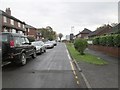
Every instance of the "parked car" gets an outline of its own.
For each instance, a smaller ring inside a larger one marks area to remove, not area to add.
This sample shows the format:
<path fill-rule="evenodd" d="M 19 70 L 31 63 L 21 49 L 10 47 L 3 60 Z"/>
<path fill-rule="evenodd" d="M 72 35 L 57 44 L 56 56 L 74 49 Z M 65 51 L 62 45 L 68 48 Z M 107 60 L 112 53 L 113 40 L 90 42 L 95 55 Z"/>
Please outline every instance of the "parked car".
<path fill-rule="evenodd" d="M 54 45 L 51 41 L 47 41 L 46 43 L 45 41 L 45 45 L 47 49 L 55 47 L 54 46 Z"/>
<path fill-rule="evenodd" d="M 57 43 L 54 39 L 53 41 L 51 41 L 54 45 L 55 47 L 57 44 Z"/>
<path fill-rule="evenodd" d="M 46 52 L 46 48 L 43 42 L 41 41 L 33 41 L 35 42 L 31 42 L 34 47 L 35 45 L 36 49 L 36 53 L 40 54 L 44 52 Z"/>
<path fill-rule="evenodd" d="M 46 47 L 43 41 L 38 41 L 38 42 L 41 47 L 42 53 L 46 52 Z"/>
<path fill-rule="evenodd" d="M 3 64 L 5 62 L 12 62 L 16 64 L 25 65 L 26 63 L 26 58 L 29 58 L 31 56 L 34 58 L 36 58 L 36 48 L 32 45 L 31 44 L 27 38 L 28 37 L 15 33 L 3 32 L 2 35 L 2 60 Z"/>

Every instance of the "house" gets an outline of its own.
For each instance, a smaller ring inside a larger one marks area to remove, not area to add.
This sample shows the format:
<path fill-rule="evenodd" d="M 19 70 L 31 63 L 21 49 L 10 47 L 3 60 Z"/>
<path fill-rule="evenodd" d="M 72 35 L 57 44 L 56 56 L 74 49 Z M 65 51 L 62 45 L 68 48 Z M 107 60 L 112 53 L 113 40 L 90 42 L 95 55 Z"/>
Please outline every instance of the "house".
<path fill-rule="evenodd" d="M 32 37 L 34 37 L 36 40 L 37 36 L 37 29 L 34 27 L 30 25 L 26 24 L 25 27 L 26 31 L 25 35 Z"/>
<path fill-rule="evenodd" d="M 1 27 L 3 33 L 4 32 L 9 32 L 16 33 L 25 34 L 25 22 L 22 21 L 18 19 L 11 15 L 11 11 L 10 8 L 6 8 L 6 11 L 5 12 L 1 10 L 0 9 L 0 13 L 2 17 L 2 19 L 1 18 L 0 20 L 2 20 L 1 23 L 2 21 L 2 27 L 1 25 L 2 29 Z"/>
<path fill-rule="evenodd" d="M 112 30 L 112 25 L 111 27 L 108 23 L 108 25 L 105 25 L 98 28 L 87 36 L 90 38 L 97 36 L 105 35 L 111 32 Z"/>
<path fill-rule="evenodd" d="M 120 35 L 120 23 L 118 24 L 113 27 L 112 28 L 110 32 L 107 34 L 114 34 L 119 33 Z"/>
<path fill-rule="evenodd" d="M 76 38 L 81 38 L 88 39 L 88 36 L 91 32 L 92 34 L 92 31 L 86 28 L 84 28 L 84 30 L 80 32 L 76 35 Z"/>

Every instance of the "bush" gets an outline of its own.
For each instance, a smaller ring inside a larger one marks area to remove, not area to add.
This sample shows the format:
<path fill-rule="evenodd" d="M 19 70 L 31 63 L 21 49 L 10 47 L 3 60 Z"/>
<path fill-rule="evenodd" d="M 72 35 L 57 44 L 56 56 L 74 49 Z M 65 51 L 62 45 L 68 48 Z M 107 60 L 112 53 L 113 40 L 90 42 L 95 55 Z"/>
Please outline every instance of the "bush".
<path fill-rule="evenodd" d="M 27 36 L 29 37 L 27 37 L 30 42 L 31 42 L 35 41 L 35 38 L 33 37 Z"/>
<path fill-rule="evenodd" d="M 99 45 L 99 37 L 95 37 L 93 40 L 93 44 L 95 45 Z"/>
<path fill-rule="evenodd" d="M 86 40 L 78 38 L 77 38 L 74 43 L 74 46 L 77 51 L 82 55 L 84 55 L 84 51 L 87 47 L 88 44 Z"/>
<path fill-rule="evenodd" d="M 120 34 L 115 34 L 117 35 L 114 35 L 113 40 L 115 48 L 116 47 L 120 47 Z"/>
<path fill-rule="evenodd" d="M 116 47 L 120 47 L 120 34 L 115 34 L 111 35 L 101 36 L 93 38 L 93 44 L 96 45 L 110 46 Z"/>
<path fill-rule="evenodd" d="M 114 46 L 113 37 L 113 35 L 110 35 L 106 36 L 106 46 Z"/>
<path fill-rule="evenodd" d="M 106 44 L 106 36 L 101 36 L 99 39 L 99 44 L 105 46 Z"/>

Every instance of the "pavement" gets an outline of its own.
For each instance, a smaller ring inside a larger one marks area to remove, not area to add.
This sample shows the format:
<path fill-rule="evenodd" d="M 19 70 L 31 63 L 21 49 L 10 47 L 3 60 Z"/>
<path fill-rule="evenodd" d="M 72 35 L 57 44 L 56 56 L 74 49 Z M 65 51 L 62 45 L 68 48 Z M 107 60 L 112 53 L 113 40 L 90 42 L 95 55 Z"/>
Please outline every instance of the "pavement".
<path fill-rule="evenodd" d="M 88 49 L 86 49 L 85 52 L 92 54 L 101 58 L 102 58 L 108 62 L 108 65 L 102 65 L 104 66 L 90 64 L 82 61 L 81 60 L 78 64 L 79 66 L 82 70 L 82 72 L 85 76 L 91 87 L 92 88 L 118 88 L 118 58 L 113 57 L 109 56 L 108 55 L 101 52 L 96 51 Z"/>
<path fill-rule="evenodd" d="M 38 55 L 37 58 L 33 59 L 28 59 L 27 64 L 24 66 L 18 66 L 11 64 L 7 65 L 2 67 L 2 87 L 5 88 L 86 88 L 85 84 L 82 78 L 80 80 L 80 85 L 78 82 L 74 73 L 78 73 L 76 71 L 76 69 L 72 63 L 71 65 L 71 61 L 68 55 L 67 50 L 64 43 L 59 43 L 57 46 L 52 49 L 48 49 L 46 52 L 41 55 Z M 74 67 L 74 71 L 73 69 Z"/>

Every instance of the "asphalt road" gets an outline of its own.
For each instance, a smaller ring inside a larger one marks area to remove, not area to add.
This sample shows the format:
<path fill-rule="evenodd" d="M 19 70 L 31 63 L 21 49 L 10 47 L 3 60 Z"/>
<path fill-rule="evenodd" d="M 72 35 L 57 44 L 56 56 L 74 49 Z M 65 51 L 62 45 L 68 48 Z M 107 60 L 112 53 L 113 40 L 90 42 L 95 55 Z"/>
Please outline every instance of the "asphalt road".
<path fill-rule="evenodd" d="M 3 88 L 79 88 L 79 86 L 76 81 L 75 76 L 72 69 L 73 67 L 71 65 L 70 60 L 67 53 L 66 48 L 64 43 L 59 43 L 57 46 L 52 49 L 47 50 L 47 52 L 42 54 L 43 55 L 38 55 L 36 59 L 32 59 L 30 58 L 25 66 L 22 66 L 22 67 L 10 64 L 3 67 L 2 70 L 2 84 Z"/>

